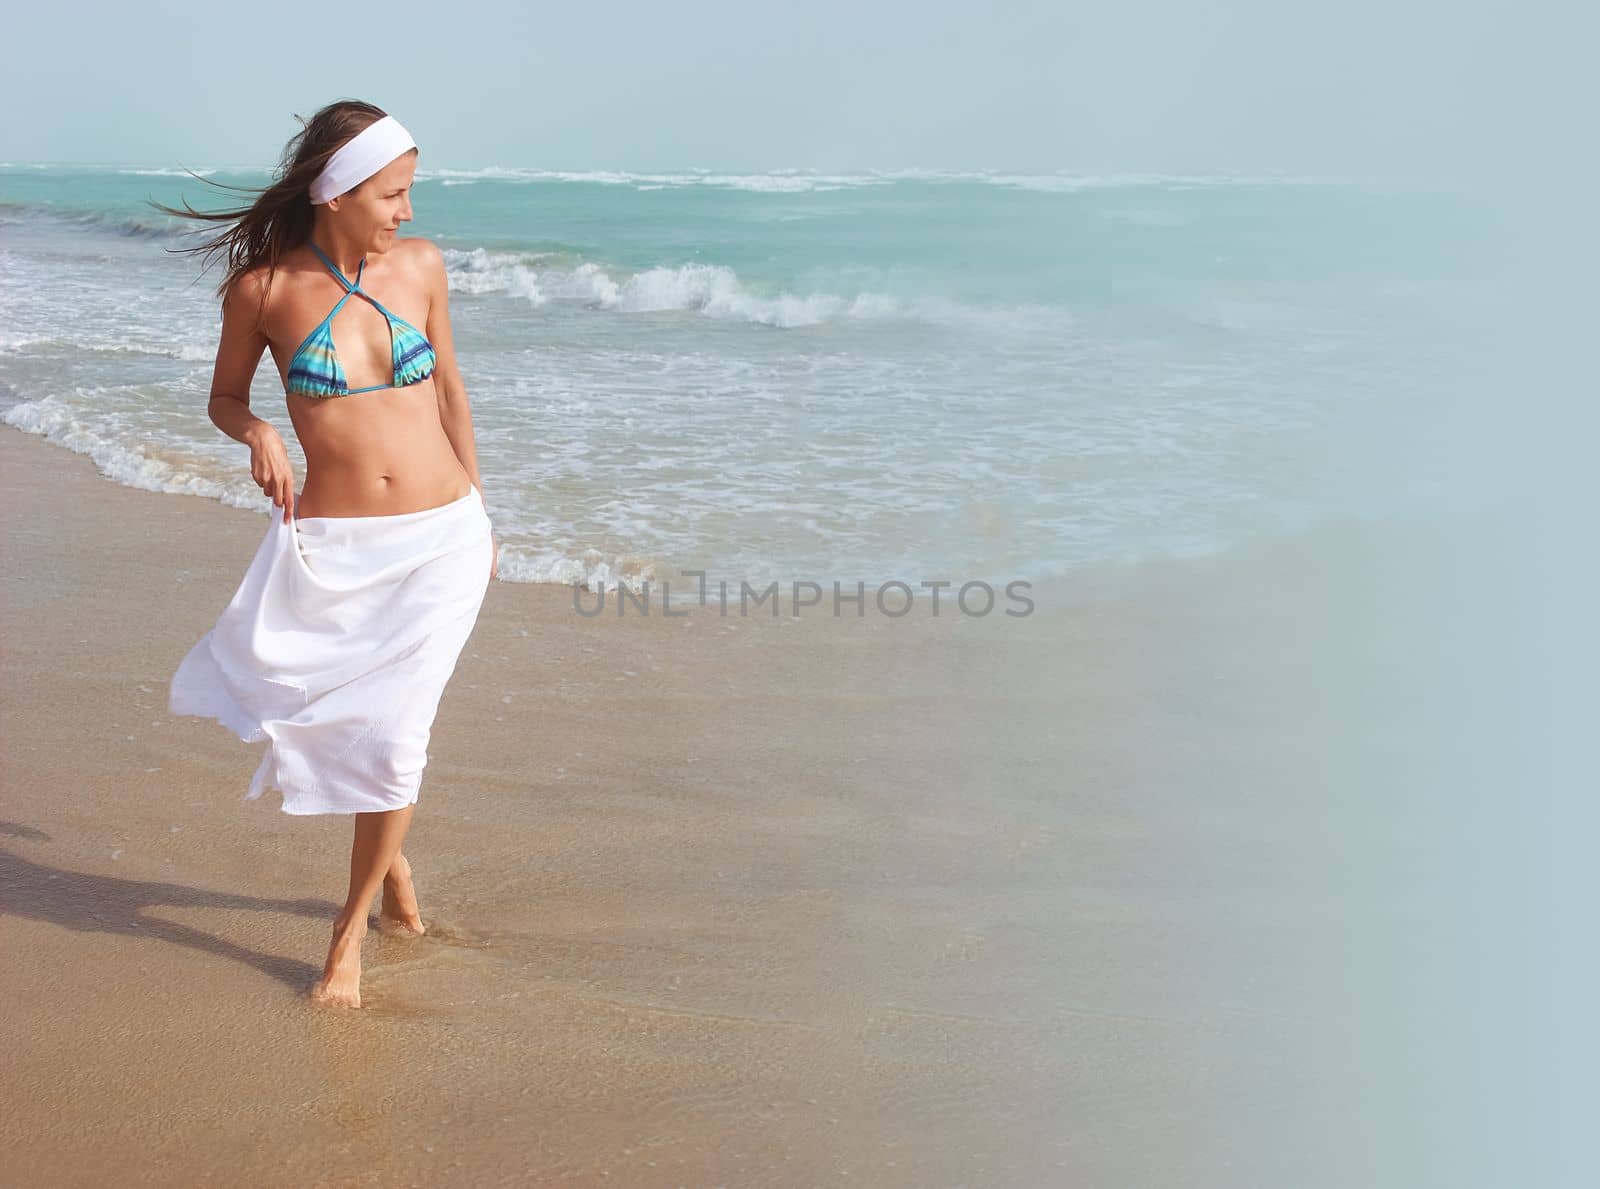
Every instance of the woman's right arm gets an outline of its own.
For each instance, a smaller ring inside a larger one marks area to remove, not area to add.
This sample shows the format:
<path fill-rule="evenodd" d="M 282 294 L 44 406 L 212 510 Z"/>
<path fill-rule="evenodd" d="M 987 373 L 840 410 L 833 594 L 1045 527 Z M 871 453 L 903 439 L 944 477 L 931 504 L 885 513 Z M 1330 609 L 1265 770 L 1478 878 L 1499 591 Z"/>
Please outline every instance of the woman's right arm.
<path fill-rule="evenodd" d="M 284 513 L 286 523 L 292 516 L 294 478 L 285 446 L 274 425 L 249 411 L 250 385 L 269 340 L 262 329 L 263 295 L 259 274 L 253 271 L 238 278 L 223 297 L 223 322 L 208 406 L 208 416 L 224 434 L 251 447 L 251 477 Z"/>

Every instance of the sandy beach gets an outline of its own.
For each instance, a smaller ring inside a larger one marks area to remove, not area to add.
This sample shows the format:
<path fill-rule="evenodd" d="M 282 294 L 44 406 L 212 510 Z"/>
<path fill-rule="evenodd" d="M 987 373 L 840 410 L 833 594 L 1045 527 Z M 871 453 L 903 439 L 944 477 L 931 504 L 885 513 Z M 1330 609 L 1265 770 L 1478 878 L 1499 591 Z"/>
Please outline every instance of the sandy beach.
<path fill-rule="evenodd" d="M 1474 811 L 1415 790 L 1499 775 L 1470 730 L 1443 756 L 1432 741 L 1465 723 L 1496 640 L 1449 652 L 1493 592 L 1437 603 L 1452 562 L 1395 529 L 1346 527 L 1217 557 L 1092 571 L 1033 597 L 1032 616 L 721 616 L 714 605 L 681 616 L 579 616 L 566 587 L 496 582 L 441 706 L 407 850 L 429 934 L 413 941 L 368 934 L 361 1011 L 316 1010 L 306 1002 L 347 877 L 350 819 L 280 814 L 278 794 L 241 801 L 259 753 L 214 723 L 166 714 L 170 672 L 228 600 L 266 526 L 259 514 L 113 484 L 84 457 L 3 427 L 4 865 L 4 1182 L 19 1185 L 1375 1185 L 1473 1166 L 1472 1139 L 1441 1143 L 1475 1101 L 1448 1038 L 1466 1017 L 1434 994 L 1500 918 L 1463 912 L 1439 828 Z M 1414 1109 L 1443 1085 L 1456 1090 L 1436 1112 Z"/>

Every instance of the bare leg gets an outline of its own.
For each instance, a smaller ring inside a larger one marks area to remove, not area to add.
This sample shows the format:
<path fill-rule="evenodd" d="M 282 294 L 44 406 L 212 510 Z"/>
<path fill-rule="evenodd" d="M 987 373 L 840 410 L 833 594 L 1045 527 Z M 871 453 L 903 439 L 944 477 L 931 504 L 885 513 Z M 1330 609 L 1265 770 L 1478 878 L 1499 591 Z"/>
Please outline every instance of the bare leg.
<path fill-rule="evenodd" d="M 333 935 L 323 974 L 309 993 L 314 1002 L 359 1008 L 360 947 L 367 930 L 367 915 L 372 901 L 399 852 L 415 806 L 411 804 L 399 810 L 356 814 L 348 899 L 334 923 Z"/>
<path fill-rule="evenodd" d="M 380 931 L 393 936 L 418 936 L 426 933 L 426 927 L 421 920 L 409 863 L 402 851 L 398 853 L 384 878 L 381 908 L 378 920 Z"/>

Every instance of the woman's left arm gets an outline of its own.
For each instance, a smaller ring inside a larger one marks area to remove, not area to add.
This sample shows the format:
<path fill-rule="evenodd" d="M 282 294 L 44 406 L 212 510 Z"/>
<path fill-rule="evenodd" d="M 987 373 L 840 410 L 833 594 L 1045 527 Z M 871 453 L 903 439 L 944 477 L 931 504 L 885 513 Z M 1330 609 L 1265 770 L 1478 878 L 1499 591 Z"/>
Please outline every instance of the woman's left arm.
<path fill-rule="evenodd" d="M 441 423 L 454 451 L 479 491 L 483 491 L 478 469 L 470 406 L 456 357 L 448 307 L 448 279 L 442 253 L 431 241 L 419 239 L 414 241 L 422 258 L 429 304 L 425 333 L 435 351 L 433 378 Z"/>
<path fill-rule="evenodd" d="M 441 425 L 455 453 L 486 504 L 476 456 L 475 437 L 469 400 L 457 362 L 448 308 L 448 276 L 441 250 L 428 239 L 416 239 L 426 280 L 429 303 L 425 332 L 436 353 L 433 377 Z M 497 555 L 492 563 L 491 576 L 498 576 Z"/>

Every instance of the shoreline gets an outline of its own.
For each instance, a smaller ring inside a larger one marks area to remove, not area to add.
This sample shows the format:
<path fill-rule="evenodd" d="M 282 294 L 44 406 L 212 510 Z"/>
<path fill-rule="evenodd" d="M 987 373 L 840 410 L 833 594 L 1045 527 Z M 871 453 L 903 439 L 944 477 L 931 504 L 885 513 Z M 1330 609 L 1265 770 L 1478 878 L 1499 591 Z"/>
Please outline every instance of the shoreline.
<path fill-rule="evenodd" d="M 1047 589 L 1057 606 L 1122 597 L 1124 586 L 1139 587 L 1146 575 L 1229 562 L 1281 548 L 1293 551 L 1295 540 L 1328 532 L 1337 537 L 1351 535 L 1359 521 L 1331 522 L 1307 530 L 1286 528 L 1280 536 L 1226 544 L 1214 543 L 1186 552 L 1074 562 L 1061 568 L 943 579 L 903 575 L 881 579 L 850 578 L 824 579 L 792 575 L 751 581 L 731 572 L 717 579 L 692 568 L 672 568 L 650 584 L 651 600 L 660 600 L 663 586 L 672 588 L 671 607 L 703 607 L 724 601 L 737 605 L 741 581 L 749 588 L 748 600 L 756 603 L 770 586 L 777 586 L 777 600 L 789 615 L 798 604 L 801 614 L 811 615 L 818 603 L 834 603 L 847 611 L 858 590 L 871 613 L 892 620 L 910 592 L 910 615 L 935 614 L 935 605 L 948 610 L 964 586 L 980 589 L 972 601 L 993 600 L 996 615 L 1011 607 L 1027 613 L 1032 590 Z M 264 514 L 264 506 L 245 507 L 218 499 L 214 494 L 133 486 L 102 474 L 96 457 L 54 440 L 48 433 L 0 421 L 0 428 L 81 458 L 98 476 L 134 492 L 179 497 L 250 516 Z M 604 566 L 608 581 L 616 582 L 620 575 L 638 584 L 640 571 L 656 566 L 639 554 L 619 553 L 617 567 Z M 501 584 L 587 590 L 567 580 L 504 577 L 528 564 L 515 558 L 502 565 Z M 20 401 L 15 390 L 0 378 L 0 391 Z M 641 598 L 637 591 L 628 591 L 629 598 Z M 292 436 L 290 426 L 278 427 Z M 617 592 L 608 591 L 608 604 Z"/>

